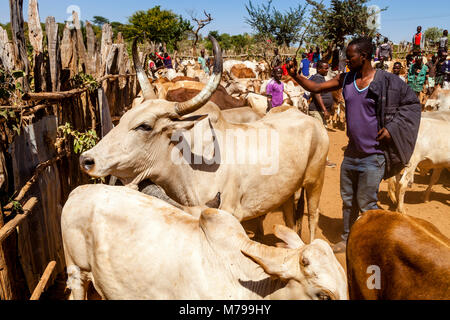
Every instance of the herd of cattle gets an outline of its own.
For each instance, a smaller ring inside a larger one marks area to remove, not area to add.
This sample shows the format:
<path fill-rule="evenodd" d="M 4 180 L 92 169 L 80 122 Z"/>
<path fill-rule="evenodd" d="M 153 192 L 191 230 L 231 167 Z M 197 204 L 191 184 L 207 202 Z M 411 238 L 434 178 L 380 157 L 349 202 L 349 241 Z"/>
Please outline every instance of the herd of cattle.
<path fill-rule="evenodd" d="M 450 242 L 433 227 L 398 213 L 395 219 L 384 219 L 385 211 L 367 214 L 357 221 L 349 241 L 346 274 L 327 242 L 315 238 L 329 145 L 328 133 L 320 122 L 306 115 L 307 105 L 303 89 L 285 77 L 285 104 L 266 113 L 267 100 L 263 93 L 267 84 L 268 66 L 263 63 L 234 61 L 223 61 L 220 48 L 212 37 L 214 51 L 214 71 L 209 77 L 192 61 L 178 62 L 178 70 L 167 70 L 156 80 L 149 80 L 138 58 L 136 41 L 133 45 L 134 63 L 142 91 L 117 125 L 92 149 L 82 154 L 80 160 L 81 170 L 94 177 L 116 176 L 124 186 L 90 185 L 80 187 L 73 191 L 63 209 L 61 224 L 71 299 L 85 299 L 89 281 L 103 299 L 204 299 L 249 300 L 258 299 L 281 299 L 450 298 Z M 406 186 L 411 183 L 417 165 L 422 171 L 433 169 L 432 183 L 436 182 L 439 172 L 450 166 L 450 154 L 448 113 L 440 111 L 423 119 L 416 149 L 412 162 L 403 175 L 392 180 L 392 195 L 398 199 L 399 211 L 403 210 L 403 196 Z M 231 162 L 223 161 L 237 155 L 249 159 L 260 151 L 261 143 L 240 145 L 218 138 L 219 133 L 238 132 L 245 137 L 270 130 L 277 132 L 277 174 L 262 174 L 268 163 Z M 271 247 L 250 239 L 240 222 L 260 217 L 276 210 L 282 210 L 287 227 L 275 226 L 274 234 L 284 243 Z M 374 291 L 367 290 L 368 266 L 378 264 L 382 270 L 382 287 Z M 300 238 L 305 199 L 309 221 L 310 242 L 306 245 Z M 336 105 L 342 107 L 341 95 L 336 92 Z M 417 276 L 408 283 L 407 274 L 414 271 Z M 379 216 L 383 224 L 369 221 Z M 387 262 L 393 254 L 398 259 L 391 263 Z M 173 155 L 177 155 L 183 160 L 177 164 Z M 384 229 L 376 231 L 376 225 L 382 225 Z M 367 257 L 367 252 L 372 252 L 374 257 Z M 440 258 L 432 259 L 435 252 Z"/>

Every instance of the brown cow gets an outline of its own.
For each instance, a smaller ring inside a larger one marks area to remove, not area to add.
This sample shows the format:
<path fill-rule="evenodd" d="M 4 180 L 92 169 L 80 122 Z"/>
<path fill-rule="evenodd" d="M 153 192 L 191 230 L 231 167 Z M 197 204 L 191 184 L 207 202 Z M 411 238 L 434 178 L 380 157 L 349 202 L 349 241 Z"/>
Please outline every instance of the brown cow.
<path fill-rule="evenodd" d="M 235 64 L 231 69 L 231 76 L 232 78 L 243 79 L 252 78 L 256 78 L 256 74 L 254 73 L 252 69 L 248 68 L 245 64 Z"/>
<path fill-rule="evenodd" d="M 219 86 L 212 96 L 210 100 L 216 104 L 221 110 L 225 110 L 243 107 L 246 105 L 245 99 L 237 99 L 228 94 L 225 88 Z M 180 89 L 171 90 L 167 92 L 166 99 L 167 101 L 176 102 L 184 102 L 188 101 L 192 99 L 200 93 L 200 90 L 193 89 L 187 88 L 178 88 Z"/>
<path fill-rule="evenodd" d="M 450 299 L 450 239 L 446 238 L 437 228 L 427 221 L 398 213 L 378 210 L 366 212 L 353 226 L 349 236 L 347 248 L 347 268 L 350 299 L 359 300 L 418 300 L 431 299 L 435 300 Z"/>

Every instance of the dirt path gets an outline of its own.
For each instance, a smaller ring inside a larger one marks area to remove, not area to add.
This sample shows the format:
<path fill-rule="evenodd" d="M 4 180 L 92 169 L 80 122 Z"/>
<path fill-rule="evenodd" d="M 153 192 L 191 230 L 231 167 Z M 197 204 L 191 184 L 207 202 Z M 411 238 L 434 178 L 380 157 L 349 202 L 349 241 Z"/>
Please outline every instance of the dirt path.
<path fill-rule="evenodd" d="M 322 194 L 320 206 L 321 214 L 319 219 L 318 232 L 317 237 L 328 241 L 330 244 L 339 242 L 343 227 L 342 214 L 342 201 L 340 195 L 340 167 L 343 160 L 343 148 L 347 145 L 348 141 L 347 137 L 344 131 L 337 130 L 333 132 L 329 132 L 330 140 L 330 148 L 329 157 L 330 161 L 336 163 L 337 167 L 333 169 L 327 168 L 324 188 Z M 434 186 L 430 203 L 423 203 L 422 199 L 423 193 L 427 187 L 430 177 L 421 177 L 416 173 L 414 186 L 406 191 L 405 202 L 406 213 L 412 216 L 424 219 L 430 222 L 434 225 L 446 236 L 450 238 L 450 173 L 446 170 L 444 170 L 438 183 Z M 281 240 L 277 240 L 272 234 L 273 224 L 284 224 L 281 213 L 276 213 L 267 216 L 264 222 L 265 237 L 263 242 L 272 245 Z M 390 210 L 392 204 L 387 194 L 387 184 L 384 180 L 381 185 L 379 197 L 379 204 L 383 209 Z M 303 220 L 302 239 L 308 239 L 309 235 L 309 230 L 307 224 L 306 214 Z M 345 253 L 336 255 L 338 259 L 345 269 Z"/>

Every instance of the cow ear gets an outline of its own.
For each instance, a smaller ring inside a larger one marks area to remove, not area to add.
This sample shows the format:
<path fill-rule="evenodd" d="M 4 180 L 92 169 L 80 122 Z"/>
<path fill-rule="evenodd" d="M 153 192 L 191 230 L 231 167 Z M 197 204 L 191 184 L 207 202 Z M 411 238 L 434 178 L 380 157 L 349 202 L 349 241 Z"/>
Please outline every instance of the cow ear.
<path fill-rule="evenodd" d="M 294 277 L 292 274 L 289 267 L 289 260 L 275 259 L 270 257 L 266 257 L 265 255 L 260 255 L 253 253 L 251 253 L 246 250 L 242 249 L 241 252 L 263 268 L 266 273 L 274 277 L 280 278 L 284 280 L 288 280 Z"/>
<path fill-rule="evenodd" d="M 200 115 L 196 116 L 192 116 L 183 118 L 173 118 L 171 119 L 171 123 L 168 128 L 168 133 L 170 134 L 176 131 L 186 131 L 190 130 L 199 122 L 203 120 L 209 116 L 207 115 Z"/>
<path fill-rule="evenodd" d="M 284 241 L 289 249 L 298 249 L 304 246 L 305 245 L 304 243 L 296 232 L 282 225 L 276 225 L 274 228 L 274 233 L 276 237 Z"/>

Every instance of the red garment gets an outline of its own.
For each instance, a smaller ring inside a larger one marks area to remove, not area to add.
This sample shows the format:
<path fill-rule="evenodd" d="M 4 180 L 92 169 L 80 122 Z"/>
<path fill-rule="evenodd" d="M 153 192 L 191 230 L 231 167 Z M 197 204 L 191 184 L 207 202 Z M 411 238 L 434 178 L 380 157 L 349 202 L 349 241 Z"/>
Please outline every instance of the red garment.
<path fill-rule="evenodd" d="M 415 45 L 421 45 L 421 43 L 422 33 L 418 33 L 420 34 L 416 34 L 415 37 Z"/>
<path fill-rule="evenodd" d="M 313 62 L 313 59 L 314 53 L 309 53 L 308 52 L 307 57 L 310 62 Z"/>
<path fill-rule="evenodd" d="M 287 70 L 286 64 L 285 63 L 282 67 L 283 72 L 283 76 L 287 76 L 289 74 Z"/>

